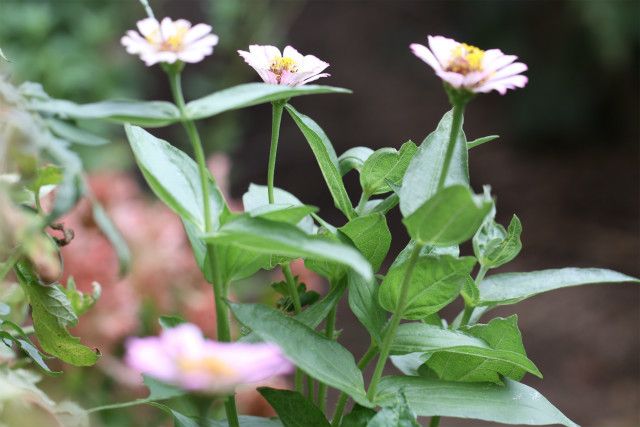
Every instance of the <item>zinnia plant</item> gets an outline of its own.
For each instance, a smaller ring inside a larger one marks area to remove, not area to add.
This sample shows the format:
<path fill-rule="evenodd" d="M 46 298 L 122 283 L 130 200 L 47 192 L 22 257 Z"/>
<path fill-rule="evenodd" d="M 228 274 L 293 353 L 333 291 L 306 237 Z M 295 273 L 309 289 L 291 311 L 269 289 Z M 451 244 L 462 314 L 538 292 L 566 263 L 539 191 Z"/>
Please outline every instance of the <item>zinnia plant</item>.
<path fill-rule="evenodd" d="M 428 37 L 428 46 L 413 43 L 409 49 L 432 68 L 441 80 L 452 107 L 419 145 L 411 141 L 375 150 L 357 146 L 338 156 L 322 126 L 290 105 L 294 97 L 316 94 L 348 94 L 350 90 L 308 83 L 327 76 L 328 63 L 288 46 L 282 51 L 273 46 L 252 45 L 237 52 L 264 82 L 233 86 L 191 101 L 183 97 L 181 75 L 186 64 L 203 60 L 218 42 L 210 26 L 165 18 L 159 22 L 151 15 L 121 39 L 128 52 L 139 56 L 147 65 L 162 64 L 174 101 L 109 101 L 87 105 L 41 100 L 31 107 L 61 120 L 80 118 L 122 123 L 138 166 L 151 190 L 180 218 L 203 276 L 210 284 L 215 304 L 216 341 L 204 337 L 199 329 L 176 316 L 160 318 L 164 329 L 158 337 L 130 338 L 124 359 L 133 370 L 144 375 L 150 394 L 147 398 L 95 408 L 92 412 L 150 403 L 170 413 L 177 425 L 367 427 L 420 425 L 417 417 L 430 417 L 430 427 L 438 426 L 441 417 L 469 418 L 515 425 L 577 425 L 537 391 L 521 381 L 528 375 L 543 376 L 525 350 L 516 315 L 493 317 L 491 311 L 555 289 L 600 283 L 640 282 L 636 278 L 610 270 L 595 268 L 563 268 L 527 272 L 491 273 L 519 256 L 522 225 L 516 214 L 506 227 L 495 220 L 497 206 L 488 186 L 479 194 L 469 182 L 469 155 L 493 136 L 469 140 L 463 130 L 465 106 L 479 94 L 495 91 L 501 94 L 527 85 L 526 65 L 497 49 L 485 50 L 441 36 Z M 243 197 L 244 210 L 233 212 L 207 165 L 197 122 L 229 111 L 265 103 L 272 103 L 272 128 L 264 183 L 251 184 Z M 283 115 L 295 122 L 317 162 L 334 205 L 344 215 L 340 223 L 329 223 L 317 209 L 275 184 L 277 154 Z M 276 420 L 238 415 L 234 395 L 237 387 L 294 371 L 293 390 L 258 388 L 278 415 Z M 282 297 L 277 307 L 229 299 L 234 283 L 264 270 L 281 269 L 285 280 L 272 285 Z M 336 306 L 343 298 L 369 335 L 369 349 L 357 357 L 342 344 Z M 290 263 L 302 259 L 306 268 L 326 278 L 330 288 L 320 297 L 309 292 L 292 271 Z M 191 146 L 191 156 L 146 129 L 180 123 Z M 398 207 L 409 242 L 398 254 L 389 254 L 392 237 L 386 215 Z M 357 203 L 349 197 L 342 177 L 357 172 L 361 189 Z M 205 409 L 195 416 L 168 402 L 178 396 Z M 441 311 L 458 299 L 465 306 L 455 318 L 445 319 Z M 327 405 L 328 388 L 340 393 L 335 407 Z M 221 402 L 225 415 L 209 409 L 212 402 Z M 373 364 L 373 376 L 365 381 L 363 370 Z M 393 364 L 402 374 L 387 374 Z M 17 264 L 23 282 L 30 280 Z"/>

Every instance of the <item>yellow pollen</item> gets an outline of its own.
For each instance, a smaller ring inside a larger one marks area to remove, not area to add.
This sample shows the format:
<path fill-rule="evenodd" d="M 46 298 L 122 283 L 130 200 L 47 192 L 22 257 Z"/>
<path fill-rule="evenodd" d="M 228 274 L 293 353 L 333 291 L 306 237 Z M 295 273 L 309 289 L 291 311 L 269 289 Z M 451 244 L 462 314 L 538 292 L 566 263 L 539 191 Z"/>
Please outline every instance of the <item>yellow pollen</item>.
<path fill-rule="evenodd" d="M 187 373 L 207 372 L 214 375 L 228 376 L 234 374 L 234 370 L 222 361 L 214 357 L 209 356 L 201 358 L 197 358 L 183 357 L 178 360 L 178 366 L 181 371 Z"/>
<path fill-rule="evenodd" d="M 153 44 L 161 44 L 160 49 L 166 51 L 178 51 L 182 47 L 183 39 L 190 28 L 181 26 L 181 27 L 176 28 L 176 32 L 172 35 L 163 40 L 163 35 L 161 34 L 159 28 L 155 30 L 144 38 L 149 42 Z"/>
<path fill-rule="evenodd" d="M 290 57 L 277 57 L 272 60 L 270 67 L 270 71 L 274 73 L 277 77 L 279 82 L 280 78 L 284 71 L 287 71 L 291 73 L 294 73 L 298 71 L 297 65 L 294 59 Z"/>
<path fill-rule="evenodd" d="M 485 53 L 484 51 L 474 46 L 463 43 L 461 43 L 452 50 L 452 58 L 449 63 L 446 70 L 449 71 L 459 73 L 465 75 L 471 72 L 482 71 L 482 63 Z"/>

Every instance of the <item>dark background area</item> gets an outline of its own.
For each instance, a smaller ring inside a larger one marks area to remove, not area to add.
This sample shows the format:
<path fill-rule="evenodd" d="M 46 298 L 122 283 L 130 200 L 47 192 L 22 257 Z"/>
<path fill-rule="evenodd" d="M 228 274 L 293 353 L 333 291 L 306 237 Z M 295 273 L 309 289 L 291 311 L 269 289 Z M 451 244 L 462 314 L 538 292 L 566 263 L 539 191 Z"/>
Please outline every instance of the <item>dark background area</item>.
<path fill-rule="evenodd" d="M 332 77 L 318 82 L 353 89 L 354 95 L 325 95 L 293 99 L 292 105 L 318 122 L 329 136 L 338 154 L 353 146 L 398 147 L 409 138 L 418 143 L 434 128 L 448 106 L 441 84 L 430 68 L 411 54 L 407 46 L 437 33 L 484 48 L 499 48 L 529 65 L 529 86 L 502 97 L 495 93 L 477 97 L 467 109 L 464 129 L 469 139 L 499 133 L 500 139 L 470 151 L 471 180 L 476 190 L 489 183 L 497 197 L 498 219 L 504 225 L 515 212 L 523 222 L 523 249 L 519 257 L 500 271 L 522 271 L 569 266 L 610 268 L 640 277 L 639 72 L 640 1 L 294 1 L 239 0 L 217 1 L 169 0 L 152 2 L 157 15 L 211 22 L 222 40 L 212 57 L 186 70 L 187 95 L 192 98 L 235 84 L 258 79 L 235 52 L 251 43 L 292 45 L 329 62 Z M 640 288 L 631 284 L 561 290 L 494 311 L 494 315 L 517 313 L 528 354 L 546 377 L 525 379 L 576 422 L 587 427 L 632 427 L 640 425 L 640 330 Z M 117 44 L 120 35 L 144 15 L 135 1 L 81 1 L 19 2 L 0 0 L 7 8 L 0 13 L 12 17 L 0 29 L 0 40 L 6 41 L 5 53 L 13 59 L 17 80 L 41 80 L 52 95 L 86 102 L 123 94 L 148 99 L 170 99 L 160 68 L 147 69 Z M 233 158 L 232 194 L 239 198 L 251 182 L 265 184 L 271 118 L 269 105 L 217 117 L 201 125 L 209 151 L 224 150 Z M 333 206 L 310 149 L 293 122 L 285 114 L 280 144 L 276 183 L 309 204 L 319 206 L 323 217 L 338 225 L 344 220 Z M 341 342 L 360 356 L 369 338 L 346 308 L 340 314 Z M 390 256 L 394 256 L 408 240 L 396 211 L 389 216 L 395 239 Z M 156 131 L 168 140 L 185 142 L 179 127 Z M 35 59 L 18 56 L 19 43 L 37 47 Z M 346 178 L 355 204 L 357 177 L 354 172 Z M 489 424 L 445 419 L 442 426 Z M 119 160 L 127 148 L 123 143 L 109 154 Z M 60 77 L 51 78 L 52 69 L 66 70 Z M 78 46 L 86 50 L 85 57 L 77 57 Z"/>

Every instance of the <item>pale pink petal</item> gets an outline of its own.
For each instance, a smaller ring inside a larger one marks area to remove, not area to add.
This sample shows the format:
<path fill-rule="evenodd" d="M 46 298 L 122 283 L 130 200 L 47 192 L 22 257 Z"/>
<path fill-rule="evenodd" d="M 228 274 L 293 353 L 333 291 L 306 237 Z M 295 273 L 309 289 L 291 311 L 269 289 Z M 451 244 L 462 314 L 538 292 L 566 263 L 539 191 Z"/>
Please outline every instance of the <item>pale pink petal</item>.
<path fill-rule="evenodd" d="M 183 39 L 183 43 L 188 44 L 193 42 L 207 35 L 212 31 L 212 27 L 209 25 L 200 23 L 194 26 L 188 30 Z M 217 36 L 216 38 L 216 44 L 217 42 Z"/>
<path fill-rule="evenodd" d="M 253 59 L 252 60 L 255 65 L 259 67 L 269 69 L 274 58 L 282 57 L 280 51 L 277 47 L 268 45 L 263 46 L 257 45 L 249 45 L 249 51 L 252 55 Z"/>
<path fill-rule="evenodd" d="M 322 73 L 320 74 L 314 75 L 299 82 L 298 85 L 302 85 L 325 77 L 330 77 L 330 74 L 328 73 Z"/>
<path fill-rule="evenodd" d="M 487 77 L 488 73 L 485 71 L 479 71 L 475 72 L 471 72 L 463 76 L 462 86 L 467 87 L 472 87 L 476 85 Z"/>
<path fill-rule="evenodd" d="M 429 36 L 428 39 L 429 47 L 431 51 L 437 59 L 444 69 L 447 67 L 450 61 L 452 53 L 455 48 L 461 44 L 453 39 L 446 38 L 441 36 Z"/>
<path fill-rule="evenodd" d="M 126 349 L 125 361 L 129 367 L 140 373 L 149 375 L 164 381 L 170 381 L 174 380 L 176 372 L 174 363 L 170 357 L 166 354 L 159 338 L 155 337 L 150 337 L 146 338 L 132 338 L 128 340 L 125 345 Z"/>
<path fill-rule="evenodd" d="M 498 70 L 491 76 L 491 80 L 495 80 L 514 75 L 519 74 L 527 70 L 529 68 L 525 64 L 521 63 L 514 63 Z"/>
<path fill-rule="evenodd" d="M 177 28 L 171 19 L 172 18 L 164 17 L 161 22 L 160 25 L 162 40 L 166 40 L 175 35 Z"/>
<path fill-rule="evenodd" d="M 430 50 L 426 46 L 416 43 L 410 44 L 410 48 L 415 55 L 429 65 L 436 71 L 442 71 L 442 66 Z"/>
<path fill-rule="evenodd" d="M 304 62 L 305 57 L 301 54 L 294 48 L 291 46 L 286 46 L 283 51 L 282 54 L 283 57 L 288 57 L 292 59 L 297 63 L 300 64 Z"/>
<path fill-rule="evenodd" d="M 137 26 L 140 33 L 145 37 L 151 38 L 155 35 L 157 35 L 160 25 L 156 19 L 152 18 L 146 18 L 137 22 Z"/>
<path fill-rule="evenodd" d="M 504 95 L 508 89 L 522 88 L 526 86 L 528 79 L 526 76 L 520 75 L 511 76 L 498 80 L 492 80 L 476 88 L 474 88 L 474 92 L 478 92 L 485 93 L 495 90 Z"/>
<path fill-rule="evenodd" d="M 458 88 L 462 86 L 465 77 L 461 74 L 453 72 L 440 71 L 436 73 L 440 78 L 448 83 L 452 86 Z"/>
<path fill-rule="evenodd" d="M 514 62 L 518 57 L 514 55 L 506 55 L 502 54 L 498 55 L 490 55 L 490 57 L 486 53 L 483 59 L 483 69 L 489 72 L 492 72 L 502 68 Z"/>
<path fill-rule="evenodd" d="M 301 63 L 297 62 L 301 64 L 299 72 L 304 72 L 319 73 L 325 70 L 330 64 L 326 62 L 321 60 L 313 55 L 306 55 L 303 59 Z"/>

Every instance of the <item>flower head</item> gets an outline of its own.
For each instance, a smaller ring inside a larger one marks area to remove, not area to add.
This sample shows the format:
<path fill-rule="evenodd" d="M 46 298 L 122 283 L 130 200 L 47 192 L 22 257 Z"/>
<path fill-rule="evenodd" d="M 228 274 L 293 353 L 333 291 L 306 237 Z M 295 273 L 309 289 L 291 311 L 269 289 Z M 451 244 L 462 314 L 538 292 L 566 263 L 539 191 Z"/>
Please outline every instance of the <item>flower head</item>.
<path fill-rule="evenodd" d="M 133 338 L 127 342 L 125 361 L 130 367 L 139 372 L 153 377 L 161 381 L 176 385 L 187 390 L 221 394 L 231 393 L 238 385 L 262 381 L 274 376 L 290 373 L 293 366 L 282 354 L 276 345 L 265 343 L 222 343 L 205 339 L 198 328 L 191 324 L 183 324 L 163 331 L 159 337 Z"/>
<path fill-rule="evenodd" d="M 128 53 L 139 55 L 148 67 L 159 62 L 172 63 L 179 61 L 194 63 L 199 62 L 206 56 L 212 54 L 213 48 L 218 42 L 218 36 L 211 33 L 212 27 L 206 24 L 198 24 L 193 27 L 189 21 L 182 19 L 174 21 L 170 18 L 166 17 L 160 22 L 153 18 L 147 18 L 137 22 L 138 32 L 130 30 L 122 37 L 121 42 L 126 48 Z"/>
<path fill-rule="evenodd" d="M 498 49 L 492 49 L 485 51 L 473 46 L 440 36 L 428 36 L 429 48 L 420 44 L 411 44 L 410 47 L 413 53 L 433 68 L 440 78 L 454 88 L 461 89 L 477 93 L 484 93 L 495 90 L 504 95 L 508 89 L 522 88 L 527 84 L 528 78 L 520 73 L 527 71 L 527 66 L 519 62 L 514 62 L 518 57 L 511 55 L 506 55 Z"/>
<path fill-rule="evenodd" d="M 240 50 L 238 52 L 250 66 L 254 68 L 263 80 L 264 82 L 274 84 L 292 86 L 299 86 L 323 77 L 327 77 L 331 74 L 325 73 L 321 73 L 330 65 L 312 55 L 302 55 L 297 50 L 290 46 L 286 46 L 281 54 L 278 48 L 271 46 L 251 45 L 248 52 Z"/>

